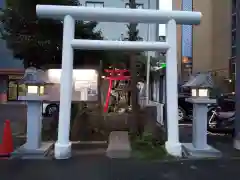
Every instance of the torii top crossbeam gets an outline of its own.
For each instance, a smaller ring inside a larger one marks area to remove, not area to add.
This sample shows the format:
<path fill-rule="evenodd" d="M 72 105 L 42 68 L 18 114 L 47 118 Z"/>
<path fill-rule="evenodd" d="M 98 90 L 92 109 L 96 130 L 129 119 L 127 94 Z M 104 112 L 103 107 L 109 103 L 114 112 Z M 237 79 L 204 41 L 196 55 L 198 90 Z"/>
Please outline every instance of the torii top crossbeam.
<path fill-rule="evenodd" d="M 101 22 L 118 22 L 141 23 L 153 23 L 166 24 L 169 20 L 174 19 L 177 24 L 182 24 L 189 25 L 193 24 L 196 25 L 200 24 L 200 20 L 202 15 L 201 12 L 183 11 L 170 11 L 142 9 L 138 9 L 116 8 L 95 8 L 91 7 L 71 6 L 47 5 L 36 5 L 36 12 L 39 17 L 46 18 L 63 19 L 66 15 L 70 15 L 76 20 L 94 21 Z"/>

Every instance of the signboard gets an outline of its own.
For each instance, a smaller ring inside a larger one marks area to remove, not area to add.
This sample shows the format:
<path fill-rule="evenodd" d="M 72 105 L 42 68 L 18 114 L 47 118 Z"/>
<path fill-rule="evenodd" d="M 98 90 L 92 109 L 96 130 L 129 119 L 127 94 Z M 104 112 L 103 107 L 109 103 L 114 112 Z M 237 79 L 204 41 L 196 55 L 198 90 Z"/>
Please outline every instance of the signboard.
<path fill-rule="evenodd" d="M 21 75 L 10 75 L 8 76 L 9 80 L 19 80 L 23 78 L 23 76 Z"/>
<path fill-rule="evenodd" d="M 90 69 L 74 69 L 73 72 L 72 96 L 72 101 L 97 101 L 98 89 L 98 73 L 96 70 Z M 49 69 L 46 73 L 47 76 L 47 80 L 50 84 L 45 87 L 45 93 L 48 98 L 47 99 L 47 100 L 52 101 L 60 101 L 60 91 L 61 69 Z"/>

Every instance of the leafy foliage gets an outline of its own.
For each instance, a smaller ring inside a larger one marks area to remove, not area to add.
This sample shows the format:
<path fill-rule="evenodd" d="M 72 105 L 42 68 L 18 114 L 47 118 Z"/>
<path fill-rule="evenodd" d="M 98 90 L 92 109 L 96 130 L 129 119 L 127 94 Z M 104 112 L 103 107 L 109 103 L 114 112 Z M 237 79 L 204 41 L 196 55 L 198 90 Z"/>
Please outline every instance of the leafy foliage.
<path fill-rule="evenodd" d="M 1 24 L 1 37 L 6 40 L 8 48 L 12 50 L 14 56 L 18 58 L 23 59 L 25 67 L 32 65 L 40 68 L 48 64 L 61 64 L 62 37 L 63 31 L 63 22 L 59 20 L 43 19 L 38 19 L 36 15 L 36 5 L 39 4 L 70 5 L 79 5 L 79 2 L 75 0 L 24 0 L 24 4 L 21 0 L 7 0 L 7 8 L 1 10 L 0 20 Z M 96 22 L 92 22 L 84 23 L 83 21 L 79 21 L 76 23 L 75 34 L 75 38 L 90 39 L 102 39 L 101 31 L 95 31 L 97 24 Z M 75 54 L 75 58 L 74 65 L 79 65 L 83 64 L 86 57 L 90 57 L 90 59 L 95 59 L 93 57 L 100 57 L 100 52 L 95 51 L 94 53 L 86 51 L 77 51 Z M 89 63 L 95 63 L 94 61 Z"/>
<path fill-rule="evenodd" d="M 133 54 L 137 55 L 136 56 L 135 61 L 136 59 L 136 62 L 132 62 L 138 67 L 137 70 L 137 75 L 141 80 L 145 75 L 145 71 L 146 57 L 144 52 L 137 52 Z M 128 37 L 126 39 L 130 41 L 142 41 L 143 39 L 143 38 L 139 36 L 139 30 L 137 28 L 138 24 L 134 23 L 131 23 L 127 25 L 128 31 Z M 136 0 L 129 0 L 129 7 L 132 9 L 136 9 Z M 129 55 L 131 56 L 130 53 Z"/>
<path fill-rule="evenodd" d="M 137 28 L 138 24 L 134 23 L 131 23 L 128 25 L 127 26 L 129 30 L 128 31 L 128 38 L 126 38 L 130 41 L 138 41 L 143 39 L 137 34 L 139 34 L 139 30 Z M 136 9 L 136 1 L 134 0 L 129 0 L 129 4 L 131 9 Z"/>
<path fill-rule="evenodd" d="M 167 153 L 164 147 L 162 142 L 155 139 L 152 133 L 148 132 L 143 132 L 142 136 L 131 135 L 131 144 L 133 153 L 133 157 L 137 158 L 138 159 L 154 160 L 159 159 L 166 159 L 166 157 L 168 157 Z"/>
<path fill-rule="evenodd" d="M 143 39 L 143 38 L 139 36 L 139 30 L 137 28 L 138 25 L 136 24 L 128 24 L 127 27 L 129 29 L 128 32 L 128 38 L 125 38 L 131 41 L 142 41 Z"/>

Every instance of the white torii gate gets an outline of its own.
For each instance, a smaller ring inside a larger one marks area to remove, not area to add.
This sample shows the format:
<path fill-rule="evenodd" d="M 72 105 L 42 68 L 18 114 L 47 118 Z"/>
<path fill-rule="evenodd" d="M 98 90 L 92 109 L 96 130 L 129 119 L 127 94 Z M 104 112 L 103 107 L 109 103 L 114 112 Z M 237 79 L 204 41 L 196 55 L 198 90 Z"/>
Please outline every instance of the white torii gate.
<path fill-rule="evenodd" d="M 137 9 L 115 8 L 97 8 L 78 6 L 39 5 L 36 5 L 36 11 L 37 15 L 42 18 L 49 18 L 63 20 L 63 36 L 62 59 L 62 69 L 60 95 L 60 108 L 58 134 L 58 139 L 55 145 L 55 159 L 66 159 L 71 157 L 71 142 L 69 141 L 70 121 L 71 98 L 72 94 L 72 82 L 73 60 L 73 50 L 76 49 L 99 50 L 130 50 L 134 51 L 138 50 L 147 51 L 162 51 L 166 52 L 167 60 L 166 74 L 167 98 L 167 115 L 168 137 L 165 146 L 168 153 L 174 156 L 181 156 L 182 151 L 180 142 L 179 141 L 178 116 L 178 96 L 177 83 L 178 79 L 177 70 L 177 33 L 176 24 L 195 25 L 199 25 L 202 14 L 200 12 L 180 11 L 168 11 Z M 74 38 L 75 30 L 75 20 L 95 21 L 100 22 L 118 22 L 141 23 L 167 24 L 167 37 L 166 42 L 138 42 L 99 40 L 88 40 L 76 39 Z"/>

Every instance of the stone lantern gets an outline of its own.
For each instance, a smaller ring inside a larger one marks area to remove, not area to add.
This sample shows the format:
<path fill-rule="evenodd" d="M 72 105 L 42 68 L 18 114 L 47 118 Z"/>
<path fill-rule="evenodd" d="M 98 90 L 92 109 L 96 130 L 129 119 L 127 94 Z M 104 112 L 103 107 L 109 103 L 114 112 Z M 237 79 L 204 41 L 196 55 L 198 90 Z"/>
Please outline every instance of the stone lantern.
<path fill-rule="evenodd" d="M 22 146 L 16 151 L 16 154 L 21 154 L 22 157 L 27 156 L 31 156 L 31 158 L 35 158 L 35 157 L 39 158 L 39 156 L 44 156 L 47 150 L 51 147 L 52 143 L 51 144 L 47 143 L 42 143 L 41 139 L 42 123 L 42 106 L 43 100 L 47 99 L 46 98 L 44 94 L 44 85 L 48 83 L 44 80 L 45 76 L 45 72 L 41 70 L 37 70 L 36 68 L 32 67 L 31 67 L 27 69 L 26 68 L 24 76 L 20 81 L 19 79 L 19 83 L 24 84 L 27 86 L 27 91 L 25 96 L 19 96 L 18 99 L 26 102 L 27 108 L 27 132 L 26 143 Z"/>
<path fill-rule="evenodd" d="M 212 157 L 217 157 L 221 156 L 221 152 L 207 144 L 207 124 L 208 118 L 207 120 L 208 105 L 211 104 L 216 103 L 216 99 L 211 99 L 209 96 L 209 92 L 212 87 L 213 89 L 213 81 L 211 76 L 210 73 L 202 73 L 192 77 L 188 82 L 183 85 L 183 87 L 187 87 L 191 88 L 192 93 L 190 98 L 186 98 L 186 101 L 192 103 L 193 105 L 193 114 L 192 137 L 192 143 L 183 143 L 183 148 L 185 155 L 199 158 Z"/>

